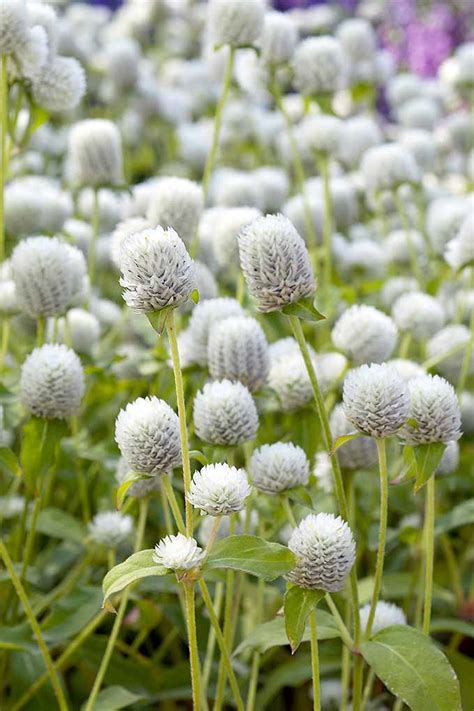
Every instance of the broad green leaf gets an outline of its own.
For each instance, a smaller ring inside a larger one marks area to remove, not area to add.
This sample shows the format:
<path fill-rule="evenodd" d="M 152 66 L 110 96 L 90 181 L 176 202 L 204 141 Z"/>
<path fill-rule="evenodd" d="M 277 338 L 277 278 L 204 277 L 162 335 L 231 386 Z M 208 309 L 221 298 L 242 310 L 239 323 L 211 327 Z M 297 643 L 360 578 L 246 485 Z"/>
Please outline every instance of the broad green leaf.
<path fill-rule="evenodd" d="M 37 521 L 36 530 L 40 533 L 55 538 L 73 541 L 82 545 L 87 535 L 87 530 L 84 524 L 70 514 L 57 508 L 46 508 L 40 512 Z"/>
<path fill-rule="evenodd" d="M 418 492 L 435 472 L 440 462 L 446 447 L 445 443 L 437 442 L 435 443 L 424 444 L 413 447 L 413 450 L 416 461 L 417 470 L 415 486 L 415 492 Z"/>
<path fill-rule="evenodd" d="M 163 566 L 157 564 L 153 560 L 154 549 L 148 549 L 136 553 L 132 555 L 123 562 L 111 569 L 104 578 L 102 587 L 104 597 L 103 606 L 110 611 L 114 611 L 108 599 L 114 594 L 122 590 L 129 585 L 145 577 L 166 575 L 169 571 Z"/>
<path fill-rule="evenodd" d="M 12 475 L 17 477 L 21 476 L 21 469 L 20 464 L 16 455 L 11 449 L 4 447 L 0 448 L 0 466 Z"/>
<path fill-rule="evenodd" d="M 100 588 L 96 587 L 83 587 L 78 589 L 55 604 L 51 613 L 42 625 L 43 635 L 47 643 L 52 644 L 71 638 L 80 632 L 92 619 L 100 610 L 102 598 Z"/>
<path fill-rule="evenodd" d="M 370 640 L 366 640 L 361 643 L 361 651 L 366 661 L 391 692 L 402 700 L 414 711 L 462 711 L 459 683 L 449 661 L 431 639 L 414 628 L 403 625 L 396 625 L 381 630 Z"/>
<path fill-rule="evenodd" d="M 345 435 L 340 436 L 333 442 L 332 451 L 333 454 L 345 443 L 364 435 L 360 432 L 353 432 Z"/>
<path fill-rule="evenodd" d="M 256 536 L 246 535 L 238 535 L 228 537 L 216 543 L 206 563 L 205 567 L 209 569 L 222 568 L 229 568 L 245 572 L 270 581 L 290 571 L 295 566 L 295 558 L 293 553 L 285 546 L 265 540 Z"/>
<path fill-rule="evenodd" d="M 284 606 L 285 628 L 293 655 L 298 648 L 302 640 L 308 617 L 312 610 L 324 594 L 324 591 L 309 590 L 296 586 L 292 586 L 287 589 L 284 599 Z"/>
<path fill-rule="evenodd" d="M 474 678 L 474 660 L 471 658 L 457 651 L 446 649 L 445 653 L 456 673 L 460 683 L 463 709 L 474 709 L 474 685 L 472 682 Z"/>
<path fill-rule="evenodd" d="M 283 617 L 277 617 L 273 620 L 262 624 L 256 627 L 239 645 L 233 654 L 237 655 L 249 649 L 263 653 L 269 649 L 279 646 L 285 646 L 289 644 L 287 633 L 285 627 L 285 621 Z M 340 635 L 331 615 L 327 612 L 319 609 L 317 621 L 317 636 L 319 640 L 336 638 Z M 310 637 L 309 629 L 305 629 L 301 641 L 309 641 Z"/>
<path fill-rule="evenodd" d="M 33 639 L 30 627 L 27 623 L 22 623 L 22 624 L 9 627 L 4 626 L 0 627 L 0 649 L 28 651 L 28 650 L 33 651 L 37 648 L 36 641 Z"/>
<path fill-rule="evenodd" d="M 431 621 L 430 630 L 432 634 L 447 632 L 454 632 L 469 637 L 474 638 L 474 623 L 457 618 L 439 618 Z"/>
<path fill-rule="evenodd" d="M 22 443 L 20 456 L 21 466 L 28 486 L 32 488 L 41 476 L 43 476 L 54 463 L 59 442 L 67 432 L 67 424 L 61 420 L 47 420 L 32 416 L 25 424 L 22 431 Z"/>
<path fill-rule="evenodd" d="M 282 312 L 287 315 L 295 316 L 303 320 L 315 322 L 316 321 L 324 320 L 327 318 L 318 311 L 312 298 L 306 298 L 299 301 L 289 304 L 282 308 Z"/>
<path fill-rule="evenodd" d="M 117 711 L 133 704 L 147 697 L 142 694 L 139 694 L 132 692 L 121 686 L 111 686 L 102 690 L 97 697 L 96 701 L 92 707 L 93 711 Z M 82 708 L 86 708 L 84 704 Z"/>
<path fill-rule="evenodd" d="M 435 526 L 435 534 L 438 535 L 449 531 L 456 528 L 474 523 L 474 498 L 472 498 L 459 504 L 447 513 L 438 517 Z"/>

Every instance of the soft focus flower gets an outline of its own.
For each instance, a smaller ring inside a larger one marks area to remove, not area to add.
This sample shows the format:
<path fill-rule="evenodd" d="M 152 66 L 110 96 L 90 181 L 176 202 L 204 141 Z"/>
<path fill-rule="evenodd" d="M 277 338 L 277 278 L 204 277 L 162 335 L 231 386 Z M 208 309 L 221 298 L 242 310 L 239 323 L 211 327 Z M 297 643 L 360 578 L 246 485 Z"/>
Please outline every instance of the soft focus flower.
<path fill-rule="evenodd" d="M 320 94 L 333 93 L 342 87 L 345 75 L 346 63 L 342 47 L 338 40 L 329 36 L 312 37 L 301 42 L 296 48 L 293 59 L 294 79 L 295 86 L 303 95 L 314 96 Z"/>
<path fill-rule="evenodd" d="M 444 325 L 445 317 L 444 309 L 437 299 L 421 292 L 417 293 L 416 292 L 400 296 L 394 304 L 392 308 L 392 316 L 395 323 L 401 331 L 408 332 L 417 341 L 423 341 L 434 335 Z"/>
<path fill-rule="evenodd" d="M 185 244 L 190 244 L 196 232 L 203 207 L 203 195 L 201 187 L 192 181 L 182 178 L 170 177 L 159 180 L 153 192 L 148 206 L 147 219 L 153 225 L 160 225 L 164 228 L 172 227 Z"/>
<path fill-rule="evenodd" d="M 388 143 L 369 148 L 362 157 L 360 168 L 367 189 L 376 192 L 387 190 L 394 190 L 406 183 L 417 184 L 420 180 L 420 171 L 410 151 L 401 144 L 393 143 Z"/>
<path fill-rule="evenodd" d="M 371 636 L 383 629 L 395 625 L 407 625 L 406 615 L 401 608 L 394 604 L 379 600 L 376 606 L 374 618 L 371 631 Z M 362 632 L 366 629 L 371 607 L 371 605 L 367 604 L 360 608 L 360 619 Z"/>
<path fill-rule="evenodd" d="M 362 436 L 346 442 L 337 448 L 337 455 L 341 468 L 347 470 L 362 470 L 371 468 L 377 461 L 377 451 L 375 442 L 369 437 Z M 344 435 L 351 434 L 354 430 L 354 426 L 347 418 L 344 412 L 344 405 L 338 404 L 331 413 L 330 418 L 330 427 L 332 436 L 334 440 Z"/>
<path fill-rule="evenodd" d="M 410 399 L 410 412 L 409 416 L 416 424 L 405 424 L 399 435 L 410 444 L 425 444 L 435 442 L 442 442 L 446 443 L 457 440 L 461 435 L 461 419 L 458 401 L 453 386 L 443 378 L 427 374 L 416 378 L 411 379 L 408 384 Z"/>
<path fill-rule="evenodd" d="M 300 352 L 296 351 L 287 355 L 283 355 L 271 362 L 268 377 L 268 386 L 276 393 L 281 407 L 283 411 L 292 411 L 305 406 L 312 400 L 313 396 L 312 386 L 309 377 L 306 366 Z"/>
<path fill-rule="evenodd" d="M 466 349 L 472 337 L 469 330 L 466 326 L 459 324 L 451 324 L 443 328 L 434 335 L 427 343 L 427 353 L 429 358 L 437 359 L 436 370 L 447 379 L 451 381 L 456 381 L 459 377 L 464 361 Z M 468 367 L 468 373 L 472 372 L 474 368 L 474 353 L 473 351 Z"/>
<path fill-rule="evenodd" d="M 180 533 L 176 535 L 169 535 L 162 539 L 155 547 L 155 551 L 153 555 L 153 561 L 158 564 L 172 570 L 189 570 L 198 566 L 203 560 L 205 553 L 198 545 L 194 538 L 189 538 Z"/>
<path fill-rule="evenodd" d="M 448 263 L 454 270 L 458 270 L 466 266 L 474 264 L 474 221 L 471 213 L 464 220 L 455 238 L 448 243 L 445 252 L 445 258 Z"/>
<path fill-rule="evenodd" d="M 198 304 L 193 311 L 189 324 L 189 332 L 192 339 L 194 354 L 194 361 L 202 365 L 207 364 L 209 338 L 211 330 L 220 322 L 228 318 L 235 317 L 244 317 L 245 313 L 238 301 L 235 299 L 227 297 L 223 297 L 208 300 Z"/>
<path fill-rule="evenodd" d="M 114 548 L 128 540 L 133 532 L 133 521 L 131 516 L 124 515 L 117 511 L 108 511 L 96 514 L 88 526 L 90 536 L 95 544 L 105 546 L 109 548 Z"/>
<path fill-rule="evenodd" d="M 81 186 L 92 186 L 97 187 L 107 185 L 117 185 L 123 182 L 122 149 L 120 133 L 116 125 L 112 121 L 101 119 L 91 119 L 77 122 L 72 128 L 69 135 L 69 165 L 74 183 Z"/>
<path fill-rule="evenodd" d="M 84 70 L 77 60 L 71 57 L 64 57 L 56 56 L 42 68 L 41 73 L 33 80 L 33 98 L 43 108 L 52 112 L 60 112 L 74 109 L 78 106 L 86 90 Z"/>
<path fill-rule="evenodd" d="M 265 16 L 263 30 L 260 42 L 261 54 L 261 58 L 264 64 L 273 67 L 289 62 L 294 52 L 297 42 L 298 37 L 296 28 L 290 17 L 283 13 L 266 11 Z"/>
<path fill-rule="evenodd" d="M 225 516 L 242 510 L 245 506 L 245 499 L 250 495 L 251 489 L 248 484 L 245 470 L 234 467 L 224 463 L 218 463 L 205 466 L 193 475 L 190 491 L 188 498 L 192 505 L 211 516 Z"/>
<path fill-rule="evenodd" d="M 0 6 L 0 54 L 7 54 L 14 51 L 18 44 L 22 42 L 27 34 L 27 18 L 24 3 L 20 0 L 3 0 Z"/>
<path fill-rule="evenodd" d="M 252 45 L 258 40 L 263 28 L 265 12 L 265 6 L 263 0 L 210 0 L 207 7 L 209 32 L 210 38 L 214 45 L 228 44 L 233 47 L 239 47 Z"/>
<path fill-rule="evenodd" d="M 240 383 L 223 380 L 206 384 L 202 390 L 198 392 L 194 401 L 194 425 L 197 436 L 202 440 L 211 444 L 234 445 L 240 444 L 254 437 L 258 428 L 258 416 L 254 401 L 248 389 Z"/>
<path fill-rule="evenodd" d="M 331 334 L 334 345 L 341 350 L 356 364 L 371 363 L 379 363 L 386 360 L 392 355 L 397 339 L 397 329 L 392 319 L 372 306 L 362 305 L 354 305 L 345 311 L 335 324 Z"/>
<path fill-rule="evenodd" d="M 256 488 L 269 494 L 276 494 L 299 485 L 306 485 L 309 475 L 309 463 L 305 453 L 301 448 L 292 443 L 279 442 L 264 445 L 255 450 L 250 460 L 249 471 L 252 482 Z"/>

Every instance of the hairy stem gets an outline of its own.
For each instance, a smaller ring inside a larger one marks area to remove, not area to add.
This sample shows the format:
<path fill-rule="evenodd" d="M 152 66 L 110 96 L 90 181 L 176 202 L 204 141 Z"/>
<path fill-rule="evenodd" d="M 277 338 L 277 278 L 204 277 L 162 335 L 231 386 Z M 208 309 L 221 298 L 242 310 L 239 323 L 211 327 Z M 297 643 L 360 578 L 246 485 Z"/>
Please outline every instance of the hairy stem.
<path fill-rule="evenodd" d="M 425 576 L 424 587 L 423 622 L 422 629 L 424 634 L 429 635 L 430 627 L 433 586 L 434 544 L 435 503 L 435 475 L 433 474 L 429 479 L 427 483 L 425 497 L 425 506 L 424 529 L 423 535 L 424 539 Z"/>
<path fill-rule="evenodd" d="M 313 685 L 313 711 L 320 711 L 321 707 L 320 697 L 319 658 L 317 632 L 316 607 L 314 607 L 309 616 L 310 634 L 311 656 L 312 679 Z"/>

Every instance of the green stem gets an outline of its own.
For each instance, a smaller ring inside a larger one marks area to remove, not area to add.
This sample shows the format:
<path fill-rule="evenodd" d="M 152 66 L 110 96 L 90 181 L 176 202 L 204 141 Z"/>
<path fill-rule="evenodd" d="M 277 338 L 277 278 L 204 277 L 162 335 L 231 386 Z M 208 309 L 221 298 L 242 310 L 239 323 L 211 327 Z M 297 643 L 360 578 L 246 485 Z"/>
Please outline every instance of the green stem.
<path fill-rule="evenodd" d="M 89 504 L 87 478 L 83 468 L 82 458 L 79 453 L 79 446 L 80 442 L 79 435 L 79 426 L 78 417 L 71 417 L 70 426 L 72 436 L 76 450 L 75 462 L 75 466 L 81 503 L 83 519 L 86 524 L 91 519 L 91 512 Z M 67 319 L 64 320 L 66 324 Z"/>
<path fill-rule="evenodd" d="M 250 677 L 248 694 L 247 696 L 246 711 L 254 711 L 255 707 L 256 696 L 258 684 L 258 679 L 260 663 L 261 654 L 258 652 L 254 652 L 252 660 L 251 672 Z"/>
<path fill-rule="evenodd" d="M 471 313 L 469 330 L 470 332 L 470 337 L 466 345 L 458 382 L 456 390 L 459 396 L 464 391 L 470 368 L 474 342 L 474 308 Z"/>
<path fill-rule="evenodd" d="M 226 649 L 230 652 L 233 630 L 233 616 L 234 594 L 235 572 L 229 568 L 226 572 L 226 588 L 224 612 L 224 621 L 223 632 Z M 219 667 L 218 678 L 215 701 L 214 711 L 220 711 L 222 707 L 225 690 L 226 674 L 226 668 L 224 660 L 221 654 Z M 235 528 L 235 517 L 233 514 L 230 519 L 230 524 L 229 535 L 233 535 Z"/>
<path fill-rule="evenodd" d="M 15 571 L 14 566 L 7 549 L 2 539 L 0 539 L 0 553 L 19 599 L 22 605 L 29 623 L 36 638 L 41 653 L 44 660 L 59 707 L 61 711 L 68 711 L 68 707 L 61 684 L 59 677 L 48 649 L 43 637 L 40 627 L 31 607 L 25 590 L 20 580 Z"/>
<path fill-rule="evenodd" d="M 343 620 L 330 594 L 326 592 L 325 599 L 332 614 L 339 630 L 341 635 L 341 638 L 346 646 L 351 650 L 353 646 L 353 641 Z"/>
<path fill-rule="evenodd" d="M 284 493 L 280 498 L 287 517 L 288 521 L 293 528 L 296 528 L 298 524 L 297 523 L 287 496 Z"/>
<path fill-rule="evenodd" d="M 442 534 L 440 537 L 441 546 L 442 546 L 454 594 L 455 594 L 458 608 L 460 608 L 464 601 L 464 594 L 461 577 L 456 558 L 451 542 L 447 534 Z"/>
<path fill-rule="evenodd" d="M 28 532 L 25 544 L 25 550 L 22 562 L 22 565 L 20 577 L 22 584 L 24 584 L 26 577 L 30 561 L 33 551 L 36 533 L 36 527 L 39 514 L 41 507 L 41 498 L 38 492 L 35 492 L 34 503 Z"/>
<path fill-rule="evenodd" d="M 316 611 L 316 607 L 314 607 L 309 616 L 310 634 L 311 656 L 312 679 L 313 683 L 313 711 L 320 711 L 321 708 L 320 693 L 319 662 L 319 657 L 317 633 Z"/>
<path fill-rule="evenodd" d="M 167 500 L 173 514 L 174 519 L 180 533 L 186 534 L 186 529 L 178 503 L 170 480 L 168 475 L 163 475 L 161 478 L 161 482 L 162 490 Z"/>
<path fill-rule="evenodd" d="M 399 196 L 397 190 L 394 190 L 392 194 L 394 202 L 406 235 L 409 257 L 410 259 L 411 269 L 419 284 L 423 286 L 424 282 L 424 278 L 418 262 L 418 257 L 412 236 L 410 223 L 402 201 Z"/>
<path fill-rule="evenodd" d="M 464 350 L 469 345 L 466 343 L 459 343 L 444 352 L 426 360 L 421 364 L 425 370 L 429 370 L 436 366 L 440 363 L 452 356 Z"/>
<path fill-rule="evenodd" d="M 435 475 L 432 475 L 426 485 L 425 503 L 424 538 L 425 575 L 424 594 L 423 619 L 422 629 L 424 634 L 429 635 L 430 629 L 433 583 L 434 547 L 435 498 Z"/>
<path fill-rule="evenodd" d="M 409 351 L 411 343 L 411 334 L 407 332 L 403 334 L 400 344 L 399 350 L 398 357 L 403 359 L 407 358 Z"/>
<path fill-rule="evenodd" d="M 3 320 L 2 327 L 1 345 L 0 356 L 0 370 L 3 370 L 5 363 L 6 358 L 8 351 L 9 340 L 10 334 L 10 319 L 7 315 Z"/>
<path fill-rule="evenodd" d="M 189 655 L 190 662 L 193 702 L 193 711 L 200 711 L 201 707 L 201 698 L 200 677 L 199 660 L 196 631 L 195 608 L 194 582 L 191 584 L 184 584 L 184 592 L 188 635 Z"/>
<path fill-rule="evenodd" d="M 92 233 L 91 240 L 89 244 L 88 255 L 88 270 L 90 283 L 94 284 L 96 272 L 97 243 L 99 231 L 100 215 L 100 209 L 99 190 L 94 188 L 93 193 L 92 218 Z"/>
<path fill-rule="evenodd" d="M 7 135 L 8 113 L 8 86 L 7 63 L 7 54 L 1 54 L 0 81 L 0 261 L 3 261 L 5 257 L 5 239 L 4 216 L 4 196 L 7 168 Z"/>
<path fill-rule="evenodd" d="M 202 681 L 203 695 L 206 696 L 213 662 L 216 639 L 216 633 L 214 627 L 212 627 L 209 632 L 205 660 L 203 668 Z M 213 605 L 213 609 L 217 621 L 218 621 L 221 611 L 224 589 L 222 582 L 217 582 L 215 588 L 215 595 Z M 206 601 L 203 594 L 204 601 L 206 604 Z"/>
<path fill-rule="evenodd" d="M 43 345 L 44 341 L 44 328 L 45 322 L 44 317 L 38 317 L 37 322 L 37 347 L 41 347 Z"/>
<path fill-rule="evenodd" d="M 333 219 L 333 208 L 330 181 L 330 175 L 329 156 L 323 155 L 318 162 L 323 184 L 324 208 L 323 237 L 324 258 L 323 281 L 326 288 L 330 286 L 332 274 L 332 241 Z"/>
<path fill-rule="evenodd" d="M 378 453 L 380 482 L 380 515 L 379 536 L 374 585 L 369 615 L 365 632 L 365 637 L 369 638 L 370 636 L 382 583 L 384 562 L 387 524 L 388 508 L 388 478 L 385 439 L 376 439 Z"/>
<path fill-rule="evenodd" d="M 369 701 L 371 696 L 374 683 L 375 679 L 375 673 L 372 668 L 369 671 L 364 689 L 362 701 L 362 709 L 366 709 L 365 708 Z"/>

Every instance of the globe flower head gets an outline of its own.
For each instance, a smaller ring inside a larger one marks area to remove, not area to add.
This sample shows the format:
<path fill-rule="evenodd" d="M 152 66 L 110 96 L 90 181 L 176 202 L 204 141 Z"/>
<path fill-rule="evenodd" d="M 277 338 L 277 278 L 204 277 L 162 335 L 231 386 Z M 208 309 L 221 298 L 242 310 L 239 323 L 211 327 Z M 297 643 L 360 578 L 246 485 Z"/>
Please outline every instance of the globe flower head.
<path fill-rule="evenodd" d="M 314 364 L 320 388 L 324 394 L 335 386 L 341 378 L 345 371 L 348 365 L 347 360 L 343 355 L 337 352 L 325 352 L 317 355 L 314 359 Z"/>
<path fill-rule="evenodd" d="M 120 270 L 121 251 L 124 243 L 138 233 L 140 233 L 147 229 L 152 228 L 152 224 L 144 218 L 140 217 L 130 217 L 119 222 L 116 226 L 112 234 L 110 248 L 111 258 L 115 266 Z"/>
<path fill-rule="evenodd" d="M 259 188 L 260 196 L 260 207 L 264 213 L 270 213 L 277 212 L 281 207 L 287 198 L 289 191 L 289 182 L 286 170 L 272 166 L 263 166 L 253 171 L 253 175 Z M 259 216 L 258 213 L 253 219 Z"/>
<path fill-rule="evenodd" d="M 296 27 L 293 21 L 286 14 L 278 12 L 266 12 L 264 20 L 263 30 L 260 42 L 261 54 L 261 59 L 265 66 L 277 67 L 287 63 L 291 60 L 298 40 L 298 35 Z"/>
<path fill-rule="evenodd" d="M 341 467 L 344 470 L 361 470 L 370 469 L 377 461 L 377 450 L 375 442 L 370 437 L 363 436 L 347 441 L 337 449 L 337 457 Z M 332 436 L 335 440 L 354 431 L 354 427 L 347 418 L 344 412 L 344 408 L 342 404 L 338 404 L 331 413 L 329 422 Z"/>
<path fill-rule="evenodd" d="M 343 87 L 346 71 L 346 61 L 342 47 L 338 39 L 328 36 L 314 37 L 303 40 L 296 48 L 293 59 L 294 81 L 295 86 L 304 96 L 313 96 L 323 94 L 333 93 Z"/>
<path fill-rule="evenodd" d="M 207 364 L 209 338 L 211 330 L 216 327 L 218 323 L 232 317 L 244 317 L 245 313 L 242 307 L 237 300 L 229 297 L 211 299 L 198 303 L 191 316 L 189 323 L 190 340 L 193 345 L 194 353 L 194 361 L 202 365 Z"/>
<path fill-rule="evenodd" d="M 226 319 L 215 325 L 210 332 L 208 347 L 208 360 L 210 376 L 215 380 L 224 379 L 237 380 L 246 385 L 251 392 L 256 391 L 265 383 L 269 368 L 268 351 L 268 345 L 262 328 L 255 319 L 244 316 L 238 316 Z"/>
<path fill-rule="evenodd" d="M 28 32 L 27 17 L 23 0 L 3 0 L 0 6 L 0 54 L 8 54 L 15 51 L 18 45 L 23 42 Z"/>
<path fill-rule="evenodd" d="M 119 283 L 124 288 L 123 296 L 128 306 L 137 312 L 148 313 L 168 307 L 177 307 L 186 302 L 196 288 L 196 282 L 193 262 L 189 255 L 183 242 L 174 230 L 170 228 L 165 231 L 161 226 L 154 229 L 145 229 L 123 243 L 120 255 L 120 268 L 122 275 Z"/>
<path fill-rule="evenodd" d="M 308 252 L 303 240 L 289 220 L 282 215 L 269 215 L 258 218 L 239 233 L 238 240 L 241 266 L 250 292 L 261 312 L 280 310 L 285 306 L 311 296 L 315 290 L 315 284 Z"/>
<path fill-rule="evenodd" d="M 237 237 L 241 229 L 251 223 L 261 215 L 260 210 L 254 207 L 220 207 L 207 210 L 200 226 L 200 240 L 201 246 L 209 244 L 217 265 L 217 269 L 227 269 L 238 261 L 238 246 Z"/>
<path fill-rule="evenodd" d="M 428 207 L 426 219 L 426 230 L 433 248 L 437 254 L 442 255 L 445 251 L 449 242 L 457 238 L 461 227 L 468 217 L 470 221 L 472 217 L 472 203 L 463 196 L 453 196 L 445 197 L 444 196 L 432 200 Z"/>
<path fill-rule="evenodd" d="M 250 460 L 249 471 L 253 485 L 258 489 L 268 494 L 276 494 L 297 486 L 307 484 L 309 475 L 309 462 L 303 449 L 291 443 L 278 442 L 264 445 L 255 450 Z"/>
<path fill-rule="evenodd" d="M 77 353 L 91 355 L 98 343 L 100 336 L 100 324 L 96 316 L 81 308 L 75 308 L 69 310 L 64 318 L 60 319 L 57 324 L 58 338 L 59 342 L 64 342 L 66 338 L 66 323 L 72 347 Z M 50 322 L 48 331 L 53 331 L 53 324 Z"/>
<path fill-rule="evenodd" d="M 205 466 L 194 474 L 189 494 L 187 498 L 194 507 L 211 516 L 225 516 L 243 510 L 245 506 L 245 499 L 250 495 L 251 491 L 245 470 L 236 468 L 225 463 L 218 463 Z"/>
<path fill-rule="evenodd" d="M 150 199 L 147 214 L 148 221 L 154 225 L 158 224 L 165 228 L 170 227 L 174 229 L 182 240 L 187 244 L 191 242 L 197 230 L 203 207 L 203 193 L 201 187 L 196 183 L 187 179 L 175 177 L 170 177 L 159 180 Z"/>
<path fill-rule="evenodd" d="M 411 229 L 408 236 L 406 230 L 392 230 L 384 242 L 384 248 L 386 255 L 387 261 L 393 264 L 399 265 L 410 266 L 413 251 L 419 257 L 423 257 L 425 250 L 425 246 L 423 237 L 420 232 Z"/>
<path fill-rule="evenodd" d="M 313 394 L 311 382 L 303 359 L 300 352 L 294 352 L 278 358 L 271 362 L 268 377 L 268 386 L 276 393 L 282 410 L 285 411 L 293 411 L 304 407 L 312 400 Z M 316 360 L 313 363 L 316 368 Z"/>
<path fill-rule="evenodd" d="M 395 143 L 386 143 L 368 149 L 362 157 L 360 168 L 367 189 L 376 193 L 386 190 L 390 191 L 395 190 L 403 184 L 418 184 L 420 180 L 420 172 L 411 152 L 401 144 Z"/>
<path fill-rule="evenodd" d="M 399 138 L 401 144 L 407 147 L 412 153 L 419 167 L 422 172 L 434 172 L 437 158 L 437 148 L 433 141 L 432 132 L 422 129 L 409 129 L 404 131 Z"/>
<path fill-rule="evenodd" d="M 333 155 L 338 152 L 343 132 L 343 122 L 335 116 L 323 114 L 306 117 L 297 128 L 296 136 L 299 146 L 302 155 L 309 161 L 316 156 L 321 155 Z"/>
<path fill-rule="evenodd" d="M 109 511 L 96 514 L 88 526 L 90 535 L 93 542 L 98 545 L 105 546 L 108 548 L 115 548 L 119 545 L 127 542 L 131 537 L 133 530 L 133 521 L 131 516 L 124 515 L 117 511 Z"/>
<path fill-rule="evenodd" d="M 49 112 L 59 112 L 72 110 L 78 106 L 86 90 L 86 84 L 84 70 L 77 60 L 71 57 L 56 56 L 43 66 L 38 76 L 34 78 L 32 88 L 34 101 L 40 106 Z"/>
<path fill-rule="evenodd" d="M 454 473 L 459 465 L 460 455 L 460 449 L 458 441 L 452 441 L 447 444 L 435 473 L 438 475 L 445 475 Z"/>
<path fill-rule="evenodd" d="M 375 438 L 383 438 L 391 436 L 403 426 L 410 415 L 410 397 L 408 386 L 395 369 L 387 364 L 371 364 L 362 366 L 349 372 L 344 380 L 343 393 L 343 399 L 344 413 L 349 422 L 360 431 Z"/>
<path fill-rule="evenodd" d="M 354 305 L 345 311 L 335 324 L 331 334 L 334 345 L 356 364 L 361 364 L 369 362 L 378 363 L 385 361 L 392 355 L 397 339 L 397 329 L 392 319 L 372 306 L 362 305 Z"/>
<path fill-rule="evenodd" d="M 15 237 L 27 236 L 41 232 L 52 233 L 62 230 L 67 219 L 72 213 L 73 208 L 70 196 L 60 188 L 56 182 L 42 176 L 27 176 L 18 178 L 10 182 L 5 191 L 5 226 L 7 233 Z"/>
<path fill-rule="evenodd" d="M 205 556 L 205 552 L 200 548 L 194 538 L 189 538 L 180 533 L 176 535 L 169 535 L 162 539 L 155 547 L 155 551 L 153 555 L 153 560 L 156 564 L 161 565 L 170 570 L 181 571 L 189 570 L 199 566 Z"/>
<path fill-rule="evenodd" d="M 474 263 L 474 228 L 472 214 L 466 217 L 462 223 L 456 237 L 447 243 L 445 254 L 445 260 L 450 265 L 453 270 L 459 270 Z"/>
<path fill-rule="evenodd" d="M 427 343 L 427 354 L 430 359 L 435 358 L 440 360 L 436 366 L 437 371 L 447 379 L 454 382 L 458 380 L 463 366 L 465 355 L 471 336 L 469 328 L 460 324 L 454 324 L 446 326 L 435 334 Z M 474 353 L 473 351 L 468 368 L 468 374 L 472 373 L 474 369 Z M 459 349 L 449 355 L 450 352 L 459 347 Z"/>
<path fill-rule="evenodd" d="M 10 316 L 19 312 L 20 308 L 17 297 L 15 284 L 13 280 L 9 280 L 5 281 L 0 281 L 0 314 L 4 316 Z"/>
<path fill-rule="evenodd" d="M 153 475 L 161 474 L 181 465 L 182 461 L 181 443 L 178 417 L 166 402 L 156 397 L 149 397 L 137 399 L 121 410 L 116 420 L 115 429 L 115 438 L 121 453 L 132 471 Z"/>
<path fill-rule="evenodd" d="M 381 143 L 382 139 L 382 135 L 380 129 L 373 119 L 365 116 L 356 116 L 343 122 L 343 128 L 340 132 L 340 138 L 338 146 L 338 156 L 343 163 L 348 167 L 357 167 L 363 155 L 368 149 Z"/>
<path fill-rule="evenodd" d="M 68 152 L 69 166 L 73 182 L 80 186 L 89 186 L 98 187 L 106 185 L 118 185 L 124 182 L 123 171 L 122 146 L 120 133 L 117 127 L 112 121 L 101 119 L 88 119 L 75 124 L 70 131 Z"/>
<path fill-rule="evenodd" d="M 210 0 L 207 7 L 209 36 L 212 43 L 217 46 L 227 44 L 235 48 L 255 45 L 263 30 L 265 13 L 265 3 L 261 0 Z"/>
<path fill-rule="evenodd" d="M 289 549 L 295 554 L 297 561 L 295 568 L 289 573 L 289 579 L 296 585 L 305 589 L 322 590 L 326 592 L 339 592 L 343 587 L 355 560 L 355 544 L 351 530 L 347 523 L 340 518 L 328 513 L 320 513 L 316 515 L 311 514 L 304 518 L 294 530 L 288 542 Z"/>
<path fill-rule="evenodd" d="M 18 301 L 23 311 L 33 317 L 61 316 L 83 291 L 86 272 L 86 264 L 82 253 L 76 248 L 56 238 L 40 237 L 31 237 L 19 243 L 13 252 L 11 260 L 12 270 Z"/>
<path fill-rule="evenodd" d="M 446 443 L 458 440 L 461 435 L 461 418 L 459 404 L 453 386 L 443 378 L 427 374 L 409 381 L 408 385 L 410 397 L 410 423 L 406 423 L 400 432 L 400 436 L 407 442 L 413 445 L 440 442 Z M 411 424 L 412 419 L 416 424 Z"/>
<path fill-rule="evenodd" d="M 359 62 L 368 59 L 372 59 L 375 54 L 377 42 L 376 34 L 371 24 L 367 20 L 360 18 L 353 18 L 342 21 L 337 29 L 336 36 L 348 58 L 352 62 Z"/>
<path fill-rule="evenodd" d="M 445 318 L 445 312 L 439 301 L 427 294 L 414 292 L 399 297 L 393 306 L 392 311 L 392 316 L 395 323 L 402 332 L 407 332 L 417 341 L 423 341 L 429 338 L 439 331 L 444 324 Z"/>
<path fill-rule="evenodd" d="M 385 283 L 381 291 L 380 298 L 381 296 L 381 302 L 387 309 L 391 308 L 397 299 L 405 293 L 410 292 L 419 291 L 419 285 L 417 280 L 411 277 L 390 277 Z"/>
<path fill-rule="evenodd" d="M 396 369 L 400 376 L 407 382 L 413 378 L 425 375 L 426 372 L 423 366 L 409 359 L 399 358 L 388 360 L 389 365 Z"/>
<path fill-rule="evenodd" d="M 85 388 L 83 368 L 79 359 L 75 352 L 64 345 L 46 344 L 41 347 L 34 349 L 24 362 L 21 370 L 20 387 L 20 397 L 29 412 L 36 416 L 48 419 L 66 419 L 74 416 L 78 413 Z"/>
<path fill-rule="evenodd" d="M 259 422 L 254 400 L 246 387 L 240 383 L 223 380 L 206 384 L 202 390 L 198 392 L 194 401 L 194 408 L 193 412 L 196 435 L 203 441 L 211 444 L 232 445 L 240 444 L 253 438 L 256 434 Z"/>
<path fill-rule="evenodd" d="M 333 487 L 332 466 L 330 456 L 325 452 L 318 452 L 315 456 L 312 474 L 315 477 L 318 488 L 326 493 L 331 494 L 333 491 L 334 485 Z"/>
<path fill-rule="evenodd" d="M 401 608 L 394 604 L 379 600 L 376 606 L 374 618 L 371 631 L 371 636 L 383 629 L 395 625 L 407 625 L 406 615 Z M 371 605 L 367 604 L 360 608 L 360 620 L 362 632 L 365 632 L 370 612 Z"/>

